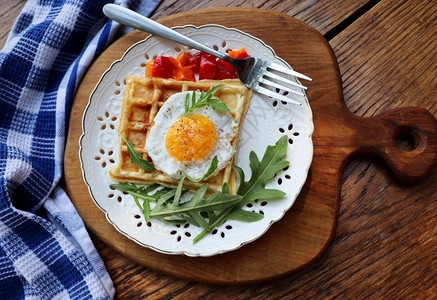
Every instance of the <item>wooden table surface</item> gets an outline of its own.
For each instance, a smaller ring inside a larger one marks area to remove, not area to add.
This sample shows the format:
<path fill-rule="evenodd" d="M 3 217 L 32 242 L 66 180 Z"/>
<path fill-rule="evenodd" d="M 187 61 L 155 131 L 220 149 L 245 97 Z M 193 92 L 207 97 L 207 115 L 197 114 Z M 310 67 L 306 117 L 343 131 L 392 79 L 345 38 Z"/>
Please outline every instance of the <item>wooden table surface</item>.
<path fill-rule="evenodd" d="M 219 286 L 187 281 L 156 272 L 138 265 L 114 251 L 92 235 L 95 244 L 103 259 L 114 282 L 118 299 L 164 298 L 169 299 L 213 298 L 226 299 L 257 299 L 276 298 L 325 299 L 341 297 L 347 299 L 435 299 L 437 292 L 437 170 L 419 183 L 411 185 L 400 184 L 393 179 L 384 165 L 365 157 L 355 157 L 345 169 L 342 179 L 341 201 L 337 226 L 333 240 L 325 252 L 316 262 L 297 273 L 269 282 L 254 285 L 236 286 Z M 306 22 L 324 35 L 333 49 L 341 71 L 345 104 L 356 115 L 369 117 L 393 108 L 414 106 L 425 108 L 437 118 L 437 6 L 434 0 L 342 0 L 273 0 L 269 1 L 253 0 L 222 0 L 186 1 L 164 0 L 150 18 L 157 19 L 179 12 L 210 7 L 228 6 L 235 7 L 239 6 L 260 8 L 280 12 Z M 0 0 L 0 46 L 2 46 L 13 23 L 26 1 Z"/>

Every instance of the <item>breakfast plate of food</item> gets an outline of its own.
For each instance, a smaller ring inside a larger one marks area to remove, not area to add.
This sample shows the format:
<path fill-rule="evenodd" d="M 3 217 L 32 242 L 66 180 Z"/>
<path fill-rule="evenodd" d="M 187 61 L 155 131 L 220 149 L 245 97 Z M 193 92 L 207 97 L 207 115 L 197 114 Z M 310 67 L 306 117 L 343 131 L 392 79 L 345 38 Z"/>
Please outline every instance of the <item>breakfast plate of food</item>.
<path fill-rule="evenodd" d="M 83 178 L 95 203 L 105 214 L 107 220 L 122 234 L 138 244 L 162 253 L 192 256 L 210 256 L 234 250 L 260 237 L 291 208 L 306 180 L 313 153 L 312 135 L 313 131 L 312 113 L 306 95 L 292 95 L 279 89 L 272 89 L 276 93 L 288 96 L 301 105 L 295 105 L 253 92 L 242 84 L 227 65 L 198 51 L 155 36 L 150 37 L 133 45 L 104 72 L 92 93 L 83 115 L 79 154 Z M 187 24 L 173 29 L 221 52 L 259 57 L 291 69 L 286 62 L 276 55 L 274 50 L 259 39 L 239 30 L 218 25 L 191 26 Z M 290 76 L 289 80 L 299 83 L 295 77 Z"/>

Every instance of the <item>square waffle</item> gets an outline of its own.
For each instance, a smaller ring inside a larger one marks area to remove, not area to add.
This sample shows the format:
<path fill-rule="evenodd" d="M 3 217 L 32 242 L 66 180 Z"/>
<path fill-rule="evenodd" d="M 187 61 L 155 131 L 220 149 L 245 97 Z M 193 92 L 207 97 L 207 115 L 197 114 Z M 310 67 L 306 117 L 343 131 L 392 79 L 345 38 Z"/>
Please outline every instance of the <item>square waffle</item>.
<path fill-rule="evenodd" d="M 220 84 L 224 85 L 213 95 L 229 106 L 231 114 L 239 125 L 235 138 L 231 143 L 232 147 L 236 150 L 241 124 L 249 105 L 252 91 L 236 79 L 224 80 L 204 80 L 196 82 L 150 77 L 143 77 L 135 75 L 129 75 L 126 79 L 126 86 L 124 94 L 119 125 L 119 130 L 127 140 L 134 144 L 134 149 L 142 155 L 143 159 L 153 163 L 145 150 L 146 139 L 149 131 L 153 125 L 154 118 L 167 99 L 173 94 L 185 91 L 208 91 L 213 87 Z M 109 172 L 110 177 L 116 181 L 146 184 L 158 183 L 165 186 L 176 187 L 178 180 L 172 178 L 160 171 L 147 172 L 131 162 L 130 156 L 125 142 L 119 137 L 119 158 L 117 163 Z M 209 193 L 221 190 L 223 184 L 228 183 L 231 193 L 235 193 L 236 189 L 235 175 L 232 165 L 235 159 L 235 154 L 228 164 L 218 174 L 198 183 L 185 180 L 184 187 L 195 190 L 205 183 L 209 184 Z"/>

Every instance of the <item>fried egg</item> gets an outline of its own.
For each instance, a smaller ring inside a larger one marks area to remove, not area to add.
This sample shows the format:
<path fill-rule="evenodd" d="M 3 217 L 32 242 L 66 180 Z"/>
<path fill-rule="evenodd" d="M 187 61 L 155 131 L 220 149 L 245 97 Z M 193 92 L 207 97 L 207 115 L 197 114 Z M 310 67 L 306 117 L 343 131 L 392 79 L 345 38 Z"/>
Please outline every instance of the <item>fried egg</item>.
<path fill-rule="evenodd" d="M 213 159 L 217 156 L 218 164 L 216 170 L 211 176 L 216 174 L 227 165 L 235 152 L 231 144 L 236 135 L 238 128 L 238 124 L 229 112 L 216 112 L 208 105 L 194 110 L 189 116 L 184 116 L 185 110 L 184 104 L 187 93 L 190 93 L 190 100 L 192 92 L 181 92 L 171 96 L 160 109 L 154 119 L 154 124 L 147 137 L 145 149 L 152 160 L 156 168 L 171 177 L 177 179 L 181 178 L 184 172 L 190 177 L 194 179 L 202 178 L 207 172 Z M 200 96 L 200 92 L 196 92 L 196 97 Z"/>

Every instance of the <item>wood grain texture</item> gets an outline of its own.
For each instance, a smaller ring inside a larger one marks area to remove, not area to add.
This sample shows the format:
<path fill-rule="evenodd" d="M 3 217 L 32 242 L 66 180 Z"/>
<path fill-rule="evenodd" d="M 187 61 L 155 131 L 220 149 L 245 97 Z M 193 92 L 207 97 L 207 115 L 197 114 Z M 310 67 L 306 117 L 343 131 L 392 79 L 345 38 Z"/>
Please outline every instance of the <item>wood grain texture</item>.
<path fill-rule="evenodd" d="M 341 205 L 334 239 L 321 258 L 302 271 L 265 284 L 223 287 L 175 279 L 139 266 L 109 249 L 101 242 L 97 243 L 114 281 L 120 300 L 134 296 L 141 297 L 182 299 L 187 297 L 249 299 L 281 299 L 328 299 L 341 297 L 347 299 L 433 299 L 437 292 L 437 242 L 436 238 L 437 202 L 437 170 L 420 183 L 413 185 L 400 184 L 394 181 L 384 166 L 366 158 L 352 158 L 351 164 L 346 166 L 342 179 Z M 435 67 L 436 51 L 429 48 L 413 48 L 407 39 L 394 42 L 398 15 L 403 15 L 404 22 L 423 23 L 424 27 L 414 26 L 415 30 L 409 33 L 409 27 L 404 27 L 405 34 L 412 35 L 415 43 L 424 44 L 435 41 L 435 7 L 430 0 L 417 12 L 417 2 L 382 1 L 379 5 L 352 24 L 330 42 L 337 57 L 342 75 L 345 101 L 348 108 L 358 115 L 370 117 L 396 107 L 417 106 L 426 108 L 435 116 L 436 96 L 425 97 L 435 90 Z M 404 55 L 408 54 L 400 63 L 414 69 L 415 64 L 411 60 L 422 62 L 425 66 L 408 76 L 410 84 L 403 84 L 405 79 L 397 74 L 386 72 L 386 76 L 380 76 L 371 70 L 386 61 L 397 61 L 396 57 Z M 395 47 L 398 51 L 388 52 L 385 46 L 385 39 L 391 40 L 391 47 Z M 372 32 L 374 22 L 380 23 L 386 30 Z M 367 36 L 380 36 L 378 43 L 367 43 Z M 393 7 L 398 6 L 394 14 L 385 12 Z M 403 93 L 411 93 L 416 97 L 403 97 Z M 387 77 L 390 81 L 388 87 L 384 84 Z M 418 89 L 422 82 L 428 82 Z M 371 58 L 374 63 L 367 63 Z M 374 57 L 379 52 L 385 52 Z"/>
<path fill-rule="evenodd" d="M 21 11 L 26 1 L 24 0 L 16 0 L 12 1 L 4 0 L 0 0 L 0 8 L 1 6 L 0 13 L 0 49 L 3 48 L 5 42 L 14 23 L 17 17 Z"/>
<path fill-rule="evenodd" d="M 114 251 L 93 235 L 93 239 L 107 267 L 117 291 L 116 299 L 188 299 L 192 298 L 221 299 L 328 299 L 336 298 L 353 299 L 434 299 L 437 292 L 437 200 L 437 170 L 419 184 L 410 185 L 400 184 L 392 179 L 385 166 L 367 158 L 351 157 L 352 161 L 346 166 L 341 181 L 341 201 L 334 239 L 321 257 L 302 271 L 266 283 L 240 286 L 219 286 L 188 281 L 163 274 L 141 266 Z M 342 76 L 344 97 L 347 107 L 357 115 L 371 117 L 393 108 L 415 106 L 426 108 L 436 117 L 436 50 L 436 20 L 435 1 L 396 1 L 382 0 L 378 5 L 351 24 L 330 41 L 338 60 Z M 336 7 L 342 6 L 346 16 L 352 16 L 357 10 L 356 1 L 338 1 L 334 0 L 316 1 L 261 1 L 253 0 L 240 5 L 259 7 L 272 4 L 269 8 L 305 20 L 315 19 L 310 23 L 323 33 L 330 31 L 344 20 L 343 12 Z M 240 2 L 230 0 L 208 1 L 176 1 L 164 0 L 152 17 L 156 19 L 178 12 L 209 6 L 238 6 Z M 14 20 L 25 1 L 5 0 L 0 3 L 1 26 L 0 45 L 2 45 Z M 288 11 L 276 8 L 280 5 L 291 5 Z M 397 64 L 408 67 L 406 72 L 397 68 Z M 289 13 L 299 6 L 297 13 Z M 408 39 L 398 39 L 399 34 Z M 388 69 L 379 67 L 384 63 Z"/>
<path fill-rule="evenodd" d="M 223 287 L 187 281 L 158 273 L 138 265 L 115 252 L 95 238 L 98 248 L 114 281 L 119 298 L 143 297 L 180 299 L 193 297 L 242 299 L 247 298 L 324 298 L 341 297 L 362 299 L 366 297 L 381 298 L 416 298 L 431 299 L 436 293 L 436 270 L 435 266 L 437 249 L 436 240 L 436 171 L 422 183 L 414 185 L 398 185 L 386 171 L 385 167 L 363 159 L 355 160 L 348 165 L 342 178 L 342 189 L 338 223 L 334 239 L 321 258 L 300 272 L 261 285 L 227 286 Z M 392 8 L 393 2 L 382 2 L 359 20 L 363 23 L 354 23 L 348 28 L 349 32 L 344 35 L 344 40 L 334 39 L 332 43 L 340 64 L 340 70 L 353 68 L 359 60 L 353 58 L 355 53 L 349 52 L 350 60 L 340 54 L 348 49 L 348 36 L 360 33 L 363 29 L 370 30 L 373 22 L 387 22 L 387 27 L 393 21 L 390 14 L 380 17 L 381 11 Z M 346 100 L 348 107 L 359 114 L 359 108 L 375 96 L 377 89 L 364 95 L 356 95 L 366 84 L 374 84 L 374 77 L 363 68 L 357 68 L 355 74 L 343 81 L 346 93 L 351 92 Z M 374 116 L 390 108 L 413 105 L 412 100 L 400 97 L 409 87 L 400 87 L 387 90 L 387 98 L 397 98 L 397 105 L 383 106 L 366 116 Z M 373 44 L 367 50 L 366 43 L 358 39 L 363 44 L 361 52 L 384 50 L 384 44 Z M 366 78 L 354 90 L 348 89 L 350 81 Z M 422 98 L 422 107 L 435 106 L 435 100 Z M 420 55 L 426 60 L 436 54 L 428 49 Z M 400 41 L 399 51 L 409 51 L 409 45 L 404 41 Z M 392 53 L 385 53 L 376 64 L 392 58 Z M 410 9 L 408 2 L 399 8 L 408 16 Z M 416 73 L 411 78 L 419 81 L 425 79 Z M 430 38 L 428 32 L 423 35 L 423 41 Z M 350 103 L 357 100 L 356 108 Z M 410 19 L 419 18 L 416 14 Z"/>
<path fill-rule="evenodd" d="M 72 110 L 65 159 L 65 176 L 68 192 L 84 221 L 97 236 L 117 251 L 145 266 L 170 274 L 192 280 L 224 284 L 241 283 L 251 283 L 275 278 L 302 268 L 316 259 L 322 252 L 330 241 L 335 225 L 338 206 L 338 167 L 341 163 L 342 153 L 334 159 L 328 159 L 333 165 L 329 176 L 323 176 L 323 168 L 314 167 L 303 190 L 290 211 L 264 235 L 258 240 L 232 252 L 207 258 L 194 258 L 161 254 L 142 247 L 126 239 L 113 228 L 91 200 L 86 187 L 81 180 L 81 171 L 78 159 L 78 139 L 82 131 L 81 116 L 90 94 L 99 78 L 112 62 L 117 59 L 135 42 L 147 36 L 144 32 L 135 31 L 116 42 L 102 54 L 90 68 L 77 91 Z M 336 105 L 342 103 L 339 75 L 334 55 L 322 35 L 303 23 L 285 15 L 258 9 L 242 8 L 212 9 L 182 13 L 167 17 L 159 20 L 168 26 L 182 25 L 185 19 L 195 20 L 193 25 L 203 25 L 210 21 L 228 26 L 238 24 L 238 28 L 259 38 L 277 50 L 277 54 L 299 70 L 314 79 L 319 84 L 312 87 L 312 83 L 308 84 L 309 89 L 308 98 L 319 100 L 314 104 L 322 104 L 326 101 Z M 269 22 L 261 26 L 253 27 L 251 20 L 269 17 Z M 306 44 L 300 43 L 289 44 L 285 47 L 281 42 L 287 39 L 306 40 Z M 312 161 L 315 166 L 326 163 L 326 156 L 319 156 Z M 276 29 L 274 36 L 269 33 Z M 312 177 L 317 178 L 314 185 Z"/>
<path fill-rule="evenodd" d="M 331 281 L 330 291 L 337 295 L 345 295 L 349 298 L 386 298 L 433 299 L 437 293 L 437 174 L 436 170 L 422 183 L 414 185 L 402 185 L 395 182 L 382 164 L 362 158 L 353 161 L 345 170 L 343 177 L 341 206 L 336 234 L 332 246 L 331 262 L 338 275 Z M 408 106 L 415 106 L 427 109 L 432 115 L 437 116 L 437 70 L 436 10 L 435 1 L 382 1 L 378 5 L 330 41 L 338 59 L 343 81 L 344 101 L 350 110 L 360 116 L 374 116 L 390 109 Z"/>
<path fill-rule="evenodd" d="M 427 109 L 435 116 L 437 111 L 437 78 L 436 74 L 437 58 L 437 17 L 437 7 L 435 1 L 429 0 L 396 1 L 386 0 L 377 5 L 362 18 L 358 19 L 355 23 L 330 41 L 339 62 L 343 83 L 343 89 L 346 105 L 353 113 L 362 116 L 372 116 L 387 109 L 408 105 L 420 107 Z"/>
<path fill-rule="evenodd" d="M 328 32 L 342 23 L 363 7 L 372 2 L 372 0 L 349 0 L 343 1 L 321 0 L 307 0 L 303 1 L 297 0 L 278 0 L 260 1 L 238 0 L 231 0 L 217 1 L 213 0 L 199 1 L 189 1 L 163 0 L 156 11 L 151 17 L 156 19 L 168 16 L 170 11 L 172 14 L 196 9 L 218 7 L 224 6 L 229 7 L 246 7 L 259 8 L 283 13 L 305 22 L 323 34 Z M 190 24 L 193 20 L 187 20 L 185 24 Z"/>

